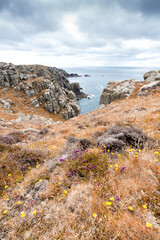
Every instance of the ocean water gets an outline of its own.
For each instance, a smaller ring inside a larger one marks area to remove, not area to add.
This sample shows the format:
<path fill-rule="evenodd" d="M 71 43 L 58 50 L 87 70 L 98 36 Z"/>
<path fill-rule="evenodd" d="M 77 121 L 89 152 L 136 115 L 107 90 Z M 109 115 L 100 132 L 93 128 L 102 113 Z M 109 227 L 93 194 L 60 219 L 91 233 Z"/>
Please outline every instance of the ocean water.
<path fill-rule="evenodd" d="M 81 68 L 66 68 L 65 70 L 69 73 L 76 73 L 80 75 L 82 75 L 82 77 L 74 78 L 68 78 L 70 82 L 79 82 L 81 87 L 82 87 L 84 92 L 90 95 L 90 99 L 83 99 L 79 100 L 79 105 L 81 109 L 81 114 L 84 114 L 89 112 L 95 109 L 99 106 L 100 96 L 109 81 L 122 80 L 134 79 L 143 80 L 143 75 L 148 71 L 154 70 L 158 70 L 157 68 L 153 69 L 153 67 L 142 68 L 142 67 L 136 68 L 138 67 L 85 67 Z M 85 74 L 91 75 L 91 77 L 84 77 L 84 73 Z"/>

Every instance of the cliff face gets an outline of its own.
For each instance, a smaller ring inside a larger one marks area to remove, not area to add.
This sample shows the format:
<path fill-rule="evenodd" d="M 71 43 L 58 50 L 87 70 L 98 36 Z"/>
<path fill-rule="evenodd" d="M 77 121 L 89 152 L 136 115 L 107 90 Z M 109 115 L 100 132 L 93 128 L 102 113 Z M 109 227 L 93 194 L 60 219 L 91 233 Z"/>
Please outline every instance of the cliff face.
<path fill-rule="evenodd" d="M 45 67 L 40 67 L 46 76 L 37 76 L 39 70 L 32 72 L 23 73 L 23 68 L 11 65 L 1 67 L 0 112 L 0 227 L 0 239 L 24 240 L 29 239 L 76 239 L 100 239 L 104 240 L 117 238 L 135 240 L 135 235 L 137 240 L 145 239 L 149 240 L 160 239 L 160 224 L 159 217 L 160 187 L 159 183 L 160 169 L 160 96 L 158 92 L 158 81 L 143 83 L 134 80 L 108 84 L 117 94 L 123 91 L 126 97 L 135 95 L 139 97 L 124 99 L 118 102 L 114 101 L 110 105 L 102 106 L 87 114 L 78 116 L 67 121 L 54 121 L 58 115 L 50 113 L 40 106 L 44 107 L 55 98 L 53 105 L 56 101 L 61 113 L 63 101 L 60 100 L 62 96 L 66 97 L 69 105 L 73 108 L 71 104 L 75 102 L 75 95 L 69 88 L 60 86 L 53 74 L 51 78 Z M 35 97 L 37 101 L 37 108 L 30 104 Z M 68 82 L 64 80 L 63 84 L 67 86 Z M 154 95 L 146 94 L 156 91 Z M 139 93 L 143 93 L 142 97 Z"/>
<path fill-rule="evenodd" d="M 156 93 L 160 92 L 160 73 L 155 71 L 151 71 L 144 74 L 144 81 L 140 81 L 135 79 L 133 79 L 122 81 L 117 81 L 109 82 L 107 87 L 104 89 L 102 94 L 100 98 L 100 104 L 109 104 L 114 101 L 117 100 L 128 98 L 134 96 L 145 96 Z"/>
<path fill-rule="evenodd" d="M 70 84 L 65 76 L 66 72 L 60 69 L 54 67 L 50 67 L 38 65 L 32 65 L 28 66 L 24 65 L 20 65 L 16 66 L 12 64 L 0 63 L 0 86 L 5 89 L 6 92 L 8 88 L 13 88 L 16 93 L 23 91 L 27 96 L 30 100 L 31 104 L 37 108 L 44 107 L 49 113 L 60 114 L 64 119 L 68 119 L 76 116 L 80 113 L 80 109 L 78 105 L 77 98 L 85 97 L 85 94 L 80 91 L 80 86 L 75 83 Z"/>

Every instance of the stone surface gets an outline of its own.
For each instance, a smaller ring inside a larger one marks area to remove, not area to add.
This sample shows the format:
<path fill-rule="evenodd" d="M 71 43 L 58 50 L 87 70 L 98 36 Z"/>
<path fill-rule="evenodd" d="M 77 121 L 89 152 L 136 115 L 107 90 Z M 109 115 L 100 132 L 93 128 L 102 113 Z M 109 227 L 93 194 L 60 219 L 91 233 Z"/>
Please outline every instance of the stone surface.
<path fill-rule="evenodd" d="M 72 118 L 76 116 L 80 113 L 80 109 L 78 105 L 77 99 L 80 98 L 85 97 L 85 94 L 80 91 L 80 87 L 78 83 L 72 83 L 71 85 L 66 77 L 67 73 L 63 70 L 52 67 L 47 67 L 39 65 L 29 65 L 31 66 L 20 65 L 16 66 L 12 64 L 8 64 L 2 63 L 0 66 L 0 86 L 5 89 L 12 87 L 14 87 L 14 90 L 18 92 L 23 91 L 31 101 L 31 104 L 37 108 L 43 107 L 51 113 L 56 114 L 60 113 L 63 118 L 67 119 Z M 4 105 L 6 109 L 9 109 L 9 103 Z"/>
<path fill-rule="evenodd" d="M 77 82 L 73 82 L 75 83 L 71 83 L 71 88 L 73 92 L 74 92 L 78 99 L 85 98 L 87 98 L 89 96 L 80 90 L 82 90 L 80 87 L 79 83 Z"/>
<path fill-rule="evenodd" d="M 150 71 L 146 73 L 145 73 L 143 77 L 144 77 L 144 81 L 148 82 L 155 81 L 160 81 L 160 71 Z"/>
<path fill-rule="evenodd" d="M 104 89 L 102 94 L 100 98 L 100 105 L 103 104 L 109 104 L 114 101 L 120 99 L 124 99 L 130 96 L 135 88 L 136 87 L 136 83 L 139 82 L 139 81 L 135 79 L 130 79 L 132 80 L 127 80 L 120 82 L 109 82 L 107 87 Z"/>
<path fill-rule="evenodd" d="M 103 91 L 102 95 L 101 95 L 99 104 L 109 104 L 114 101 L 117 100 L 128 98 L 134 95 L 135 96 L 139 97 L 140 96 L 146 96 L 150 94 L 159 93 L 160 91 L 160 70 L 158 71 L 150 71 L 144 74 L 144 81 L 141 81 L 134 79 L 122 81 L 115 81 L 109 82 L 107 86 Z M 131 94 L 134 93 L 133 95 Z"/>
<path fill-rule="evenodd" d="M 19 77 L 18 70 L 17 72 L 16 66 L 12 65 L 14 64 L 9 63 L 9 64 L 4 63 L 0 65 L 0 85 L 4 87 L 8 87 L 7 88 L 12 86 L 16 86 L 19 82 L 20 78 Z"/>
<path fill-rule="evenodd" d="M 149 95 L 153 90 L 156 90 L 156 92 L 160 92 L 160 81 L 153 81 L 155 82 L 151 82 L 142 86 L 138 91 L 137 95 L 140 96 L 144 95 L 145 96 Z"/>

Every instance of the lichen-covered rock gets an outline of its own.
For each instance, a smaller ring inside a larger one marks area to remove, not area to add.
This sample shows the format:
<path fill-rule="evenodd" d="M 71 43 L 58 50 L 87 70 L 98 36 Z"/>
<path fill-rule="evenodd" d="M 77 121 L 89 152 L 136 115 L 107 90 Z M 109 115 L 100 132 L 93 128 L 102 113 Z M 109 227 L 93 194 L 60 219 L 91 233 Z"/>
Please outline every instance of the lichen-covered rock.
<path fill-rule="evenodd" d="M 120 99 L 124 99 L 130 96 L 135 88 L 136 87 L 136 83 L 139 82 L 139 81 L 135 79 L 130 79 L 132 80 L 127 80 L 120 82 L 119 81 L 113 82 L 109 82 L 107 87 L 104 89 L 102 94 L 100 98 L 100 105 L 103 104 L 109 104 L 114 101 Z"/>
<path fill-rule="evenodd" d="M 142 96 L 146 96 L 150 94 L 159 93 L 160 91 L 160 70 L 158 71 L 150 71 L 144 74 L 144 81 L 141 81 L 134 79 L 122 81 L 115 81 L 109 82 L 107 86 L 103 91 L 102 95 L 101 95 L 99 104 L 101 105 L 104 104 L 109 104 L 114 101 L 117 100 L 128 98 L 132 96 L 138 96 L 136 97 Z"/>
<path fill-rule="evenodd" d="M 31 98 L 32 105 L 36 107 L 37 108 L 41 107 L 40 106 L 40 105 L 36 97 L 35 96 L 32 100 Z"/>
<path fill-rule="evenodd" d="M 146 96 L 150 94 L 151 94 L 152 91 L 156 90 L 156 92 L 160 92 L 160 81 L 153 81 L 155 82 L 151 82 L 142 86 L 138 91 L 137 95 L 140 96 Z"/>
<path fill-rule="evenodd" d="M 154 71 L 150 71 L 146 73 L 145 73 L 143 77 L 144 77 L 144 81 L 149 82 L 156 81 L 160 81 L 160 71 L 156 71 L 152 70 Z"/>
<path fill-rule="evenodd" d="M 19 78 L 20 80 L 18 72 L 16 68 L 13 64 L 9 63 L 11 64 L 8 64 L 4 63 L 0 65 L 0 85 L 4 87 L 5 87 L 9 88 L 7 87 L 16 86 L 19 82 Z"/>

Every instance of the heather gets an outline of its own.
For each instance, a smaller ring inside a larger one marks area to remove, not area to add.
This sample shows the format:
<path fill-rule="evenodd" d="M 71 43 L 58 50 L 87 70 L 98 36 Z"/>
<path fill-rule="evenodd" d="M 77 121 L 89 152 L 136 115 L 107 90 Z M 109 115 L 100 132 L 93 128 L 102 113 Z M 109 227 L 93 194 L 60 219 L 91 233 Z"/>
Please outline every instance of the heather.
<path fill-rule="evenodd" d="M 38 121 L 29 120 L 24 123 L 27 130 L 22 132 L 24 128 L 23 121 L 14 125 L 19 131 L 14 130 L 11 124 L 1 135 L 0 165 L 1 169 L 0 176 L 1 193 L 0 204 L 1 239 L 113 239 L 155 239 L 159 239 L 160 195 L 160 161 L 159 108 L 157 104 L 159 97 L 155 96 L 146 98 L 125 100 L 120 101 L 85 115 L 81 115 L 66 122 L 53 125 L 42 126 Z M 146 111 L 139 111 L 135 109 L 145 107 Z M 106 145 L 110 139 L 110 145 Z"/>

